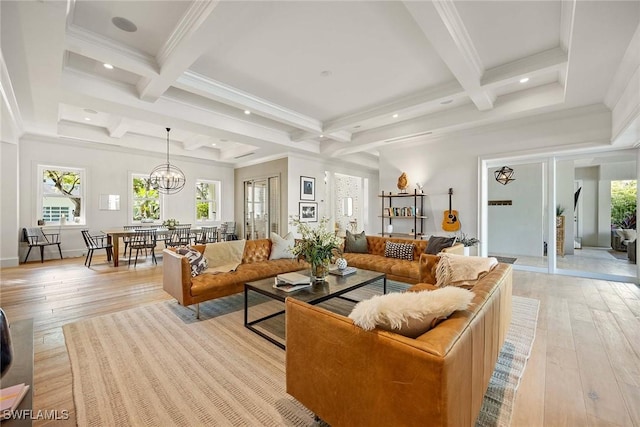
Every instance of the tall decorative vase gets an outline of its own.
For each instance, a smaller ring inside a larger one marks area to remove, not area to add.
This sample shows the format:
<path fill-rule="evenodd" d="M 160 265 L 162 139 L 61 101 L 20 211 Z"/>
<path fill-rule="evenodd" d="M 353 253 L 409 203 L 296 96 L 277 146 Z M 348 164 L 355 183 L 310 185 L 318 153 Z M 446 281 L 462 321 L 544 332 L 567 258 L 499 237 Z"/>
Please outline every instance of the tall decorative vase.
<path fill-rule="evenodd" d="M 8 321 L 4 312 L 0 307 L 0 377 L 4 375 L 7 371 L 12 363 L 13 355 L 13 351 L 11 343 L 11 339 Z"/>
<path fill-rule="evenodd" d="M 329 259 L 319 260 L 316 262 L 311 262 L 311 282 L 321 282 L 325 280 L 328 274 L 329 270 Z"/>
<path fill-rule="evenodd" d="M 466 256 L 469 256 L 470 254 L 470 247 L 468 246 L 464 246 L 463 250 L 463 254 Z"/>

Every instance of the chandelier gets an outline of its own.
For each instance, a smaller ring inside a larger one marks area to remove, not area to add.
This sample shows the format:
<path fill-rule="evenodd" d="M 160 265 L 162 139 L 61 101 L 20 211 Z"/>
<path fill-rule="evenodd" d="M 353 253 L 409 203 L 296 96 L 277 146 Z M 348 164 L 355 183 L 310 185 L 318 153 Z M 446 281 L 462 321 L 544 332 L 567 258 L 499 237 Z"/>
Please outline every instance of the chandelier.
<path fill-rule="evenodd" d="M 164 194 L 174 194 L 182 190 L 186 182 L 185 174 L 177 167 L 170 164 L 169 157 L 169 136 L 170 128 L 166 128 L 167 134 L 167 162 L 156 167 L 152 170 L 149 177 L 151 186 L 155 189 Z"/>
<path fill-rule="evenodd" d="M 494 171 L 494 174 L 496 181 L 504 185 L 506 185 L 511 182 L 515 180 L 515 178 L 513 178 L 514 173 L 513 169 L 506 166 L 503 166 L 501 169 Z"/>

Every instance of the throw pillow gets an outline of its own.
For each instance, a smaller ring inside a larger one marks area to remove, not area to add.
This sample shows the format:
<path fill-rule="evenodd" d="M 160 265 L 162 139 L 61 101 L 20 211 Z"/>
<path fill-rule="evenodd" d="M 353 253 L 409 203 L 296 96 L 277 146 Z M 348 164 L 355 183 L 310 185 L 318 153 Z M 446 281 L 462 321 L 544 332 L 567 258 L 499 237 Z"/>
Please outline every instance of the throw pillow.
<path fill-rule="evenodd" d="M 191 274 L 194 278 L 208 268 L 208 264 L 207 260 L 202 253 L 194 249 L 187 246 L 181 246 L 176 249 L 176 253 L 185 256 L 188 260 L 190 264 L 191 268 Z"/>
<path fill-rule="evenodd" d="M 450 247 L 454 245 L 457 237 L 451 237 L 431 236 L 428 241 L 428 243 L 424 253 L 429 254 L 435 255 L 439 253 L 444 249 Z"/>
<path fill-rule="evenodd" d="M 355 324 L 365 330 L 371 330 L 376 327 L 412 338 L 416 338 L 429 330 L 441 320 L 451 315 L 454 311 L 466 309 L 474 297 L 474 293 L 466 289 L 453 287 L 446 287 L 432 291 L 393 293 L 375 296 L 370 299 L 358 302 L 349 316 Z"/>
<path fill-rule="evenodd" d="M 364 231 L 358 234 L 354 234 L 347 230 L 346 233 L 344 252 L 357 253 L 368 253 L 368 246 L 366 237 Z"/>
<path fill-rule="evenodd" d="M 385 244 L 385 249 L 384 256 L 387 257 L 408 260 L 413 260 L 414 245 L 409 243 L 398 243 L 386 241 Z"/>
<path fill-rule="evenodd" d="M 295 257 L 291 251 L 295 243 L 294 237 L 292 233 L 289 233 L 283 237 L 279 236 L 276 232 L 271 232 L 270 239 L 272 243 L 271 247 L 271 251 L 269 257 L 270 260 L 279 259 L 291 259 Z"/>

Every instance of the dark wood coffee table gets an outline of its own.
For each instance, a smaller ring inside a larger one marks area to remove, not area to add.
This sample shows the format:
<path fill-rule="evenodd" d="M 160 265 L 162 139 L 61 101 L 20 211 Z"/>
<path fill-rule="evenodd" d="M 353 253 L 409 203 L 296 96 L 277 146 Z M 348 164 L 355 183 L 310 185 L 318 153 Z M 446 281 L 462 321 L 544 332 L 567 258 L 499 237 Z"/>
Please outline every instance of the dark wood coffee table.
<path fill-rule="evenodd" d="M 248 320 L 249 300 L 249 292 L 252 291 L 278 301 L 284 302 L 287 297 L 294 298 L 315 305 L 333 298 L 340 298 L 355 302 L 359 302 L 341 295 L 376 282 L 383 279 L 383 294 L 387 292 L 387 285 L 386 274 L 362 269 L 348 276 L 328 275 L 325 282 L 314 283 L 313 285 L 291 292 L 286 292 L 273 287 L 275 281 L 274 277 L 246 283 L 244 291 L 244 326 L 259 335 L 285 350 L 285 344 L 260 330 L 254 327 L 254 325 L 285 313 L 285 309 L 251 321 Z M 301 270 L 301 274 L 308 274 L 308 270 Z"/>

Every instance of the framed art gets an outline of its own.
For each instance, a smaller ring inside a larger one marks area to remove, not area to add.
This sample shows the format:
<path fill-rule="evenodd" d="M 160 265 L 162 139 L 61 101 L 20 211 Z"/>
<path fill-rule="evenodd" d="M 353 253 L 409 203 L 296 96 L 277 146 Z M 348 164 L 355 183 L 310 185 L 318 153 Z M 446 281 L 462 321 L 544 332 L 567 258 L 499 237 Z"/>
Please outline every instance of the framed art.
<path fill-rule="evenodd" d="M 318 205 L 317 203 L 303 202 L 299 202 L 299 217 L 301 222 L 318 222 L 318 214 L 317 209 Z"/>
<path fill-rule="evenodd" d="M 300 178 L 300 200 L 304 200 L 315 201 L 315 178 L 302 176 Z"/>

